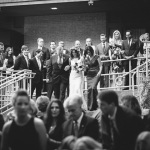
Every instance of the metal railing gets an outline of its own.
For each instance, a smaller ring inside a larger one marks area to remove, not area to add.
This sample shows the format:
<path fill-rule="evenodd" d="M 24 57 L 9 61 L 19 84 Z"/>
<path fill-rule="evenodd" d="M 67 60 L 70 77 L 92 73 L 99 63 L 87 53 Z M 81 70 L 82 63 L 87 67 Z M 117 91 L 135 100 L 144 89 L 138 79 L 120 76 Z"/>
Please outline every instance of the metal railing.
<path fill-rule="evenodd" d="M 2 70 L 0 73 L 1 80 L 0 81 L 0 113 L 4 114 L 5 113 L 12 109 L 11 100 L 11 99 L 13 95 L 18 89 L 22 89 L 27 90 L 30 96 L 31 94 L 31 80 L 34 76 L 36 74 L 31 72 L 33 71 L 29 70 L 21 70 L 19 71 L 10 71 L 8 75 L 5 71 L 5 74 Z"/>

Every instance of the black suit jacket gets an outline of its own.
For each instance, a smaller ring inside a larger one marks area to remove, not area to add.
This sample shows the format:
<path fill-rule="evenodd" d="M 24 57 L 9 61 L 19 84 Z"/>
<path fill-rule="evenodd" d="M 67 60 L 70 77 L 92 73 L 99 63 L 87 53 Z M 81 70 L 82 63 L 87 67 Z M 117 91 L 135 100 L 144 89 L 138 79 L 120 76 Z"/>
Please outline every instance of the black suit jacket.
<path fill-rule="evenodd" d="M 4 53 L 0 54 L 1 56 L 2 54 L 2 61 L 0 58 L 0 67 L 3 67 L 3 65 L 6 55 L 7 54 Z"/>
<path fill-rule="evenodd" d="M 50 64 L 47 64 L 47 74 L 46 78 L 49 79 L 50 82 L 57 83 L 61 81 L 63 82 L 67 82 L 68 84 L 69 80 L 69 76 L 70 72 L 69 70 L 67 71 L 64 70 L 64 69 L 68 64 L 69 66 L 69 56 L 64 54 L 63 55 L 63 63 L 60 69 L 60 67 L 59 67 L 57 63 L 58 55 L 56 55 L 58 54 L 54 55 L 51 57 L 49 62 L 48 63 Z"/>
<path fill-rule="evenodd" d="M 102 127 L 101 131 L 102 139 L 102 143 L 104 147 L 104 148 L 108 149 L 110 148 L 113 150 L 133 150 L 134 148 L 136 139 L 139 133 L 143 131 L 143 124 L 142 119 L 138 116 L 132 111 L 127 108 L 122 107 L 118 106 L 116 114 L 116 122 L 117 128 L 119 132 L 117 136 L 116 135 L 114 143 L 112 146 L 111 143 L 112 143 L 111 134 L 110 120 L 109 120 L 108 116 L 106 116 L 102 115 L 101 127 Z"/>
<path fill-rule="evenodd" d="M 99 128 L 98 121 L 96 119 L 89 117 L 85 115 L 84 115 L 81 121 L 81 122 L 79 130 L 78 137 L 87 136 L 91 137 L 96 140 L 98 140 L 99 136 Z M 65 123 L 64 121 L 63 128 L 63 138 L 64 138 L 70 135 L 74 135 L 73 128 L 73 121 L 71 118 L 69 121 L 68 119 Z"/>
<path fill-rule="evenodd" d="M 31 59 L 30 60 L 30 64 L 29 69 L 32 70 L 33 73 L 36 73 L 34 78 L 31 80 L 35 83 L 38 83 L 43 81 L 43 75 L 42 74 L 43 64 L 41 60 L 41 70 L 39 70 L 39 68 L 36 58 L 35 57 Z"/>
<path fill-rule="evenodd" d="M 24 56 L 22 54 L 20 55 L 16 58 L 14 66 L 14 70 L 18 70 L 29 69 L 29 68 L 30 63 L 28 66 Z"/>
<path fill-rule="evenodd" d="M 46 62 L 46 60 L 50 59 L 50 54 L 51 56 L 49 49 L 44 47 L 42 49 L 43 54 L 41 59 L 44 65 Z M 35 57 L 36 53 L 36 50 L 33 50 L 32 55 L 31 53 L 31 58 Z"/>
<path fill-rule="evenodd" d="M 125 56 L 130 56 L 134 55 L 134 57 L 136 57 L 139 51 L 139 45 L 138 40 L 134 39 L 132 39 L 131 47 L 130 45 L 129 47 L 128 40 L 123 40 L 122 45 L 122 50 L 125 50 Z"/>

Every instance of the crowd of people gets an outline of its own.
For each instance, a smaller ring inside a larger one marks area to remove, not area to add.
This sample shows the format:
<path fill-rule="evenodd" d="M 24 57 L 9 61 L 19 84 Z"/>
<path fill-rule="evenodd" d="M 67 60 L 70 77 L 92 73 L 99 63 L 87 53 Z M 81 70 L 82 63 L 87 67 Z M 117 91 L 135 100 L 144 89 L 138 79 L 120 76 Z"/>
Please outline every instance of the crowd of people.
<path fill-rule="evenodd" d="M 142 115 L 140 106 L 136 97 L 131 95 L 127 95 L 119 99 L 117 93 L 112 90 L 104 90 L 98 94 L 97 98 L 99 114 L 98 117 L 93 117 L 89 115 L 87 111 L 84 110 L 82 106 L 83 102 L 83 98 L 79 94 L 75 94 L 70 96 L 62 103 L 62 101 L 58 99 L 52 98 L 51 100 L 46 96 L 39 96 L 36 101 L 32 100 L 29 95 L 25 90 L 17 90 L 12 99 L 12 103 L 14 110 L 8 113 L 4 121 L 2 114 L 0 117 L 0 149 L 3 150 L 49 150 L 150 150 L 150 113 L 145 116 Z"/>
<path fill-rule="evenodd" d="M 109 87 L 111 83 L 114 88 L 115 84 L 115 80 L 118 75 L 113 75 L 113 80 L 110 81 L 110 74 L 113 73 L 129 72 L 129 59 L 131 62 L 131 69 L 137 68 L 137 61 L 136 57 L 139 52 L 144 56 L 145 49 L 145 45 L 138 40 L 134 39 L 131 31 L 129 30 L 126 31 L 126 40 L 122 40 L 120 32 L 117 30 L 113 32 L 112 40 L 111 38 L 108 44 L 105 33 L 100 35 L 100 44 L 94 46 L 91 38 L 87 38 L 86 41 L 85 50 L 81 49 L 81 44 L 79 40 L 75 41 L 75 45 L 69 50 L 65 49 L 63 40 L 59 42 L 57 47 L 54 41 L 50 42 L 50 49 L 44 47 L 44 41 L 42 38 L 38 38 L 37 41 L 38 47 L 30 53 L 28 46 L 24 45 L 21 48 L 21 52 L 16 58 L 13 54 L 13 48 L 8 47 L 4 53 L 4 44 L 0 41 L 0 67 L 2 71 L 14 70 L 18 70 L 29 69 L 36 73 L 34 78 L 32 80 L 31 97 L 36 89 L 36 99 L 40 96 L 42 92 L 47 92 L 47 96 L 51 99 L 52 94 L 54 93 L 55 98 L 59 99 L 63 102 L 66 97 L 66 89 L 67 91 L 67 96 L 69 96 L 76 93 L 83 97 L 83 105 L 84 109 L 93 110 L 97 110 L 97 103 L 96 98 L 98 93 L 97 88 L 98 83 L 100 80 L 100 88 L 105 88 Z M 86 102 L 83 95 L 84 91 L 84 79 L 85 75 L 87 82 L 87 100 Z M 125 78 L 124 90 L 129 88 L 129 74 Z M 147 41 L 149 40 L 149 35 L 147 32 L 144 36 L 144 40 Z M 117 61 L 120 59 L 126 59 L 123 61 Z M 109 62 L 112 60 L 117 60 L 114 62 Z M 134 83 L 136 84 L 136 75 Z M 46 82 L 43 82 L 43 79 L 46 79 Z M 105 74 L 107 75 L 100 75 Z"/>

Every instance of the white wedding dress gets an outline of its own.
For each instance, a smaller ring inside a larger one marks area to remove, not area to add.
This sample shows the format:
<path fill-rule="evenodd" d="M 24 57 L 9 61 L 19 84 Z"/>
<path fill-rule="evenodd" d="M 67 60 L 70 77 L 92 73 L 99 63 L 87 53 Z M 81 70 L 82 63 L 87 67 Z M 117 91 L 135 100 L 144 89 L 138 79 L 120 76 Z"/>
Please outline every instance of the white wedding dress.
<path fill-rule="evenodd" d="M 70 89 L 69 87 L 70 91 L 69 96 L 76 94 L 80 95 L 82 97 L 83 101 L 83 109 L 87 110 L 87 106 L 86 102 L 84 98 L 83 92 L 83 88 L 84 80 L 83 71 L 79 71 L 79 73 L 76 69 L 77 64 L 78 66 L 82 66 L 83 64 L 83 63 L 82 59 L 74 58 L 71 60 L 71 70 L 69 82 L 70 84 Z"/>

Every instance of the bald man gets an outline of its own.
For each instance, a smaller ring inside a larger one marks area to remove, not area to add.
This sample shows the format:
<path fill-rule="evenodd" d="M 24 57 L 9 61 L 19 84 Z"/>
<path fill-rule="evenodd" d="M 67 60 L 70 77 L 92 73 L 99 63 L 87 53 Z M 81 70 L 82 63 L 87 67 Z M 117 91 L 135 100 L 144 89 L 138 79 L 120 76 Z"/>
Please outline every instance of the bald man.
<path fill-rule="evenodd" d="M 82 55 L 83 57 L 84 51 L 82 48 L 81 50 L 81 44 L 79 40 L 76 40 L 75 43 L 75 50 L 76 48 L 79 52 L 81 57 Z"/>
<path fill-rule="evenodd" d="M 86 116 L 84 112 L 82 110 L 82 103 L 83 101 L 81 96 L 77 95 L 72 95 L 74 96 L 69 97 L 65 100 L 64 105 L 65 109 L 67 109 L 68 113 L 68 119 L 63 125 L 63 136 L 64 138 L 70 135 L 73 135 L 79 138 L 83 136 L 87 136 L 91 137 L 96 140 L 98 140 L 99 134 L 99 128 L 98 121 L 96 119 Z"/>

